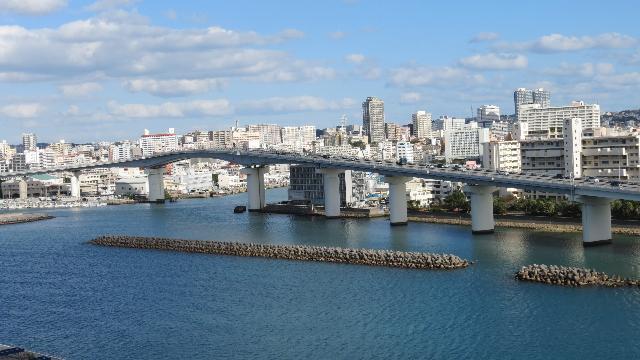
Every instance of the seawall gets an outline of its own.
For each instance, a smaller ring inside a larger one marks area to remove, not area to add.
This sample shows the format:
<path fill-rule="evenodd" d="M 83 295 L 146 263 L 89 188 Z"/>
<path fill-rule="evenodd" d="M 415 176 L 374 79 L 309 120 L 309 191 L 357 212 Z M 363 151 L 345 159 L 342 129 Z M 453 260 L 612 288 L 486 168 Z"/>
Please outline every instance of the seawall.
<path fill-rule="evenodd" d="M 405 252 L 385 250 L 338 248 L 339 247 L 319 247 L 295 245 L 278 245 L 247 243 L 189 240 L 149 237 L 139 237 L 119 235 L 106 235 L 89 241 L 90 244 L 104 246 L 143 249 L 150 249 L 197 253 L 282 259 L 377 266 L 417 269 L 433 269 L 450 270 L 468 267 L 470 262 L 455 255 L 414 252 Z"/>

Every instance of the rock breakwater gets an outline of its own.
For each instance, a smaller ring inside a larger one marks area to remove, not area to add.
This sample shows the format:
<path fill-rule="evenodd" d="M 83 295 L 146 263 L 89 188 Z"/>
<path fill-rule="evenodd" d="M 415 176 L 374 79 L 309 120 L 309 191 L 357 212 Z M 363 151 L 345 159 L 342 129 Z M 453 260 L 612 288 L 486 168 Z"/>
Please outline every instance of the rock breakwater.
<path fill-rule="evenodd" d="M 450 270 L 468 267 L 470 262 L 455 255 L 383 250 L 341 248 L 335 247 L 320 247 L 293 245 L 278 245 L 247 243 L 171 239 L 166 238 L 108 235 L 92 239 L 89 243 L 103 246 L 148 249 L 169 250 L 174 251 L 252 257 L 259 257 L 294 260 L 366 265 L 416 269 L 435 269 Z"/>
<path fill-rule="evenodd" d="M 54 218 L 53 216 L 42 214 L 36 214 L 14 213 L 8 214 L 0 214 L 0 225 L 4 225 L 15 224 L 45 220 Z"/>
<path fill-rule="evenodd" d="M 625 278 L 614 275 L 610 275 L 590 269 L 549 265 L 532 264 L 521 268 L 516 274 L 516 279 L 523 281 L 537 282 L 554 285 L 577 287 L 592 286 L 616 287 L 635 286 L 640 286 L 640 280 Z"/>

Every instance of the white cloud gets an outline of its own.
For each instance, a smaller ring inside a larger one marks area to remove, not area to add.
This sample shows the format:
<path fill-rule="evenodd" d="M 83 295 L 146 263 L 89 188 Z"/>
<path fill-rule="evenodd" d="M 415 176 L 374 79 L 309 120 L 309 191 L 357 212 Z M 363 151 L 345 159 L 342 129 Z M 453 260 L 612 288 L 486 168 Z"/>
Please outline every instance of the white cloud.
<path fill-rule="evenodd" d="M 576 77 L 593 77 L 595 76 L 612 74 L 614 72 L 614 68 L 613 64 L 607 63 L 590 63 L 574 64 L 562 62 L 559 67 L 546 69 L 541 72 L 544 74 L 553 76 Z"/>
<path fill-rule="evenodd" d="M 87 6 L 87 10 L 98 12 L 120 7 L 133 5 L 140 0 L 99 0 Z"/>
<path fill-rule="evenodd" d="M 197 117 L 211 117 L 224 116 L 233 113 L 233 109 L 229 101 L 225 99 L 216 99 L 214 100 L 198 100 L 186 102 L 167 102 L 159 104 L 120 104 L 113 101 L 108 104 L 109 113 L 114 116 L 129 118 L 174 118 Z"/>
<path fill-rule="evenodd" d="M 12 12 L 27 15 L 44 15 L 59 10 L 67 5 L 67 0 L 2 0 L 0 3 L 0 12 Z"/>
<path fill-rule="evenodd" d="M 87 96 L 93 93 L 101 91 L 103 88 L 99 83 L 93 82 L 85 82 L 87 83 L 69 84 L 61 85 L 60 90 L 64 96 L 69 97 L 82 97 Z"/>
<path fill-rule="evenodd" d="M 422 100 L 422 96 L 420 93 L 414 92 L 407 92 L 400 95 L 400 103 L 405 104 L 413 104 L 417 103 Z"/>
<path fill-rule="evenodd" d="M 338 40 L 345 38 L 347 35 L 347 33 L 342 31 L 337 31 L 329 33 L 329 36 L 331 39 Z"/>
<path fill-rule="evenodd" d="M 15 104 L 6 105 L 0 108 L 0 113 L 7 117 L 14 118 L 20 118 L 25 119 L 38 117 L 44 110 L 44 108 L 41 104 L 37 103 L 21 103 Z"/>
<path fill-rule="evenodd" d="M 171 97 L 186 96 L 200 93 L 204 93 L 214 89 L 219 89 L 227 85 L 227 81 L 219 79 L 179 79 L 161 80 L 146 78 L 141 79 L 136 79 L 125 81 L 124 85 L 126 89 L 132 92 L 146 92 L 156 96 L 167 97 Z"/>
<path fill-rule="evenodd" d="M 504 54 L 489 53 L 485 54 L 478 54 L 468 57 L 460 59 L 459 63 L 463 66 L 474 69 L 485 70 L 503 70 L 522 69 L 527 67 L 528 61 L 526 57 L 522 55 L 510 54 Z"/>
<path fill-rule="evenodd" d="M 318 111 L 339 110 L 349 108 L 356 105 L 355 99 L 345 98 L 341 100 L 328 100 L 323 98 L 312 96 L 296 96 L 294 97 L 275 97 L 263 99 L 246 101 L 240 103 L 238 107 L 238 112 L 243 113 L 255 114 L 270 113 L 289 113 L 311 111 Z"/>
<path fill-rule="evenodd" d="M 468 41 L 471 43 L 475 43 L 493 41 L 498 39 L 499 38 L 499 34 L 494 32 L 482 32 L 477 34 Z"/>
<path fill-rule="evenodd" d="M 449 86 L 456 84 L 464 83 L 468 85 L 482 83 L 485 79 L 480 75 L 474 75 L 470 74 L 464 69 L 453 67 L 444 67 L 436 68 L 424 66 L 406 66 L 400 68 L 392 69 L 390 75 L 389 84 L 394 86 L 407 87 L 411 87 L 429 85 L 445 85 Z"/>
<path fill-rule="evenodd" d="M 366 59 L 366 57 L 362 54 L 348 54 L 345 58 L 347 61 L 355 64 L 359 64 L 363 63 Z"/>
<path fill-rule="evenodd" d="M 616 33 L 605 33 L 593 36 L 568 36 L 557 33 L 543 36 L 533 41 L 517 43 L 504 43 L 496 45 L 500 49 L 525 50 L 542 53 L 566 52 L 600 48 L 603 49 L 628 48 L 632 47 L 638 44 L 638 39 L 627 35 Z"/>
<path fill-rule="evenodd" d="M 267 36 L 252 32 L 239 32 L 218 27 L 179 29 L 152 25 L 143 17 L 121 11 L 116 14 L 102 15 L 84 20 L 73 21 L 56 28 L 29 29 L 21 26 L 0 26 L 0 68 L 13 74 L 27 74 L 31 77 L 57 78 L 61 79 L 87 77 L 117 78 L 146 77 L 171 79 L 235 77 L 274 79 L 278 81 L 277 73 L 289 73 L 293 81 L 313 79 L 319 76 L 333 76 L 330 68 L 319 69 L 316 65 L 294 58 L 286 52 L 265 48 L 267 46 L 303 36 L 302 32 L 291 29 Z"/>

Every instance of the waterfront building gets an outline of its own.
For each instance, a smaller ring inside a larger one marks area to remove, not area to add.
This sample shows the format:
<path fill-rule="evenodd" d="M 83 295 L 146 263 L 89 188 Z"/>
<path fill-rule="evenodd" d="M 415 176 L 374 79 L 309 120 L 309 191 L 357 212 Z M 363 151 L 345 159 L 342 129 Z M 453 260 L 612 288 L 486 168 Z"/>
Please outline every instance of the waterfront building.
<path fill-rule="evenodd" d="M 542 108 L 540 104 L 535 104 L 521 105 L 518 114 L 518 122 L 522 123 L 527 122 L 527 129 L 526 138 L 562 138 L 563 123 L 565 119 L 580 118 L 581 120 L 583 129 L 596 128 L 600 127 L 600 107 L 596 104 L 586 104 L 581 101 L 575 101 L 567 106 Z"/>
<path fill-rule="evenodd" d="M 173 128 L 170 128 L 167 133 L 150 134 L 149 130 L 145 129 L 143 134 L 139 140 L 139 145 L 142 151 L 142 156 L 148 156 L 159 153 L 174 151 L 179 149 L 179 145 L 178 138 Z"/>
<path fill-rule="evenodd" d="M 431 136 L 432 124 L 432 114 L 422 110 L 416 112 L 412 114 L 413 135 L 419 139 L 423 139 Z"/>
<path fill-rule="evenodd" d="M 313 166 L 301 165 L 292 165 L 290 168 L 288 197 L 290 201 L 307 201 L 315 205 L 324 205 L 324 187 L 323 174 L 316 172 L 317 168 Z M 353 186 L 351 178 L 351 170 L 339 174 L 340 185 L 339 186 L 341 207 L 351 205 L 354 201 L 352 197 L 352 190 Z"/>
<path fill-rule="evenodd" d="M 117 180 L 115 183 L 115 196 L 122 196 L 145 197 L 149 195 L 148 186 L 148 180 L 146 176 L 139 176 L 135 177 L 123 178 Z"/>
<path fill-rule="evenodd" d="M 385 140 L 385 131 L 384 104 L 383 100 L 373 97 L 367 97 L 365 101 L 362 104 L 363 124 L 364 132 L 368 137 L 370 143 L 377 143 Z"/>

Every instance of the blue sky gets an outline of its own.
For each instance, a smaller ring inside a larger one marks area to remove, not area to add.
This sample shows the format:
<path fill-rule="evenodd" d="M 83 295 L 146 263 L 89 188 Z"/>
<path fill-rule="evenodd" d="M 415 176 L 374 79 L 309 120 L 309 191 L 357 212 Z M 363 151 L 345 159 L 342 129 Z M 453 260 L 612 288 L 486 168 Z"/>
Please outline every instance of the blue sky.
<path fill-rule="evenodd" d="M 640 32 L 636 18 L 640 6 L 632 1 L 600 2 L 593 1 L 569 2 L 547 1 L 523 2 L 452 2 L 337 0 L 329 1 L 189 1 L 111 0 L 89 1 L 63 0 L 0 0 L 0 138 L 16 144 L 21 132 L 35 131 L 43 141 L 65 140 L 78 142 L 135 138 L 146 128 L 156 132 L 172 126 L 181 132 L 197 129 L 222 129 L 235 123 L 314 124 L 319 127 L 334 126 L 345 113 L 352 123 L 361 123 L 360 104 L 367 95 L 384 98 L 387 121 L 407 123 L 415 110 L 427 110 L 437 115 L 468 116 L 481 104 L 497 104 L 507 113 L 513 113 L 512 92 L 516 87 L 545 87 L 552 91 L 552 105 L 563 105 L 574 99 L 599 103 L 605 112 L 640 107 Z"/>

